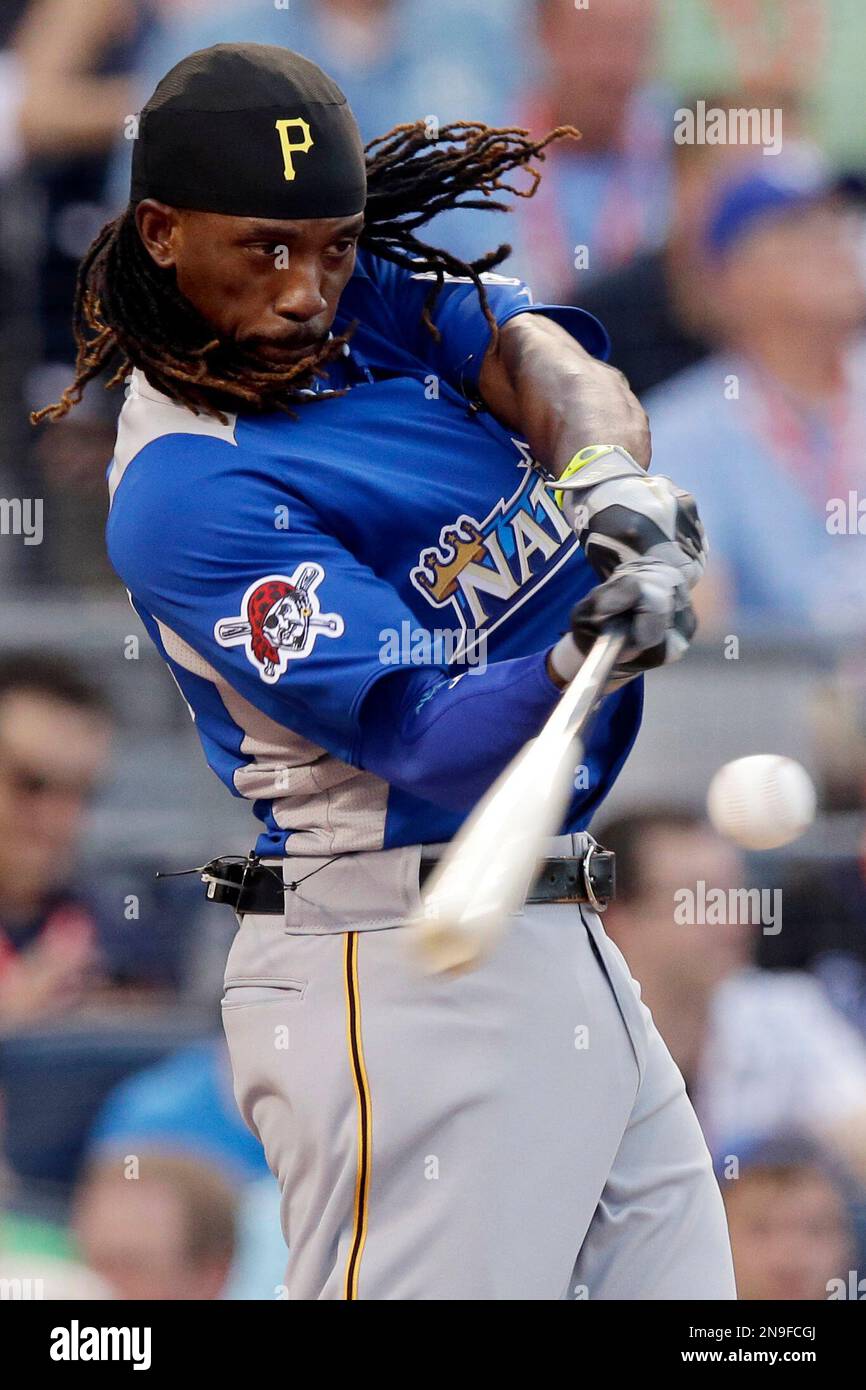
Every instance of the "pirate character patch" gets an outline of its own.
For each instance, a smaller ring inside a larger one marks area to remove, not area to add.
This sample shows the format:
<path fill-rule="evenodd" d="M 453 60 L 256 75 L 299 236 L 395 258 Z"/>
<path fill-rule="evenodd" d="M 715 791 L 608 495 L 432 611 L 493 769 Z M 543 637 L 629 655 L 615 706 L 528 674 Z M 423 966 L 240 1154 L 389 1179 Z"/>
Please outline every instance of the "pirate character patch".
<path fill-rule="evenodd" d="M 234 617 L 219 620 L 214 627 L 215 638 L 222 647 L 243 644 L 248 658 L 265 682 L 273 684 L 285 673 L 289 661 L 309 657 L 318 636 L 340 637 L 344 629 L 343 619 L 337 613 L 321 613 L 316 591 L 326 571 L 316 563 L 305 563 L 298 566 L 291 578 L 281 575 L 270 575 L 255 581 L 248 589 L 241 604 L 241 613 Z"/>

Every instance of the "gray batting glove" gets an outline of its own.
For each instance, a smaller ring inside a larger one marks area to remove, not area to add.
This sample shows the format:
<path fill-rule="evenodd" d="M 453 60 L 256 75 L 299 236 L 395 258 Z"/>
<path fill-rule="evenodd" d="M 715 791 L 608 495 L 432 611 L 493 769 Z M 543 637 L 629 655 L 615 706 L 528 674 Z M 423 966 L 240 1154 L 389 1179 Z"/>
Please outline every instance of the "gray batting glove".
<path fill-rule="evenodd" d="M 688 591 L 694 588 L 704 569 L 709 548 L 694 498 L 663 475 L 648 475 L 622 446 L 598 445 L 579 451 L 560 479 L 547 481 L 597 575 L 606 580 L 624 564 L 647 558 L 657 559 L 678 570 Z"/>
<path fill-rule="evenodd" d="M 610 679 L 617 681 L 677 661 L 683 656 L 697 627 L 687 585 L 681 569 L 656 556 L 646 556 L 617 566 L 610 577 L 587 594 L 574 608 L 571 615 L 571 632 L 577 647 L 586 656 L 596 639 L 615 619 L 624 620 L 627 634 L 625 647 Z"/>

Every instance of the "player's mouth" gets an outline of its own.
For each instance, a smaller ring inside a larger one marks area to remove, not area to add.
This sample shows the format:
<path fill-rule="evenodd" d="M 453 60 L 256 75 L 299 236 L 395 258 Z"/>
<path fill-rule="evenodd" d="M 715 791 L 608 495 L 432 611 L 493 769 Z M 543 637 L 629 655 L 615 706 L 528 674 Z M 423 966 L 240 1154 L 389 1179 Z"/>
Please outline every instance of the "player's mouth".
<path fill-rule="evenodd" d="M 292 364 L 309 355 L 324 341 L 324 336 L 319 336 L 301 339 L 295 338 L 284 340 L 254 340 L 245 345 L 253 355 L 275 365 Z"/>

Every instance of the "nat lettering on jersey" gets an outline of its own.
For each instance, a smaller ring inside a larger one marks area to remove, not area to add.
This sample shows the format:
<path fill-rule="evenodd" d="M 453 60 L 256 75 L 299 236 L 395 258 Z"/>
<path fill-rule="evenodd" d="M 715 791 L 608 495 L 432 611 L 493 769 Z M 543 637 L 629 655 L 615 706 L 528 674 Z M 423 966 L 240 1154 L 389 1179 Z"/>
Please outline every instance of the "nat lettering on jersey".
<path fill-rule="evenodd" d="M 422 551 L 410 576 L 413 584 L 431 605 L 440 610 L 451 605 L 466 636 L 454 658 L 463 658 L 478 637 L 469 638 L 468 633 L 491 632 L 557 571 L 579 543 L 535 468 L 526 443 L 515 439 L 523 475 L 517 489 L 507 498 L 500 498 L 482 521 L 464 513 L 441 529 L 437 544 Z"/>

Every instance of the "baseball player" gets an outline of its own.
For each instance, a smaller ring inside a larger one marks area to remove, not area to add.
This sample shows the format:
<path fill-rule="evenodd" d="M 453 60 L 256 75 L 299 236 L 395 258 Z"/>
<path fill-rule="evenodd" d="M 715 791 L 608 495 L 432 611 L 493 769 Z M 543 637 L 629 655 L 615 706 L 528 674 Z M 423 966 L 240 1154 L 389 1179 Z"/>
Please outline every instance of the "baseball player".
<path fill-rule="evenodd" d="M 193 53 L 165 76 L 141 114 L 128 211 L 103 230 L 82 264 L 76 306 L 78 377 L 49 415 L 62 416 L 105 366 L 128 385 L 109 477 L 108 551 L 135 608 L 189 704 L 209 765 L 263 822 L 253 858 L 211 886 L 234 886 L 239 928 L 227 963 L 223 1012 L 239 1105 L 280 1183 L 291 1299 L 733 1298 L 735 1289 L 721 1200 L 683 1083 L 598 915 L 585 829 L 624 762 L 639 727 L 642 672 L 681 655 L 694 628 L 688 593 L 703 567 L 703 535 L 692 500 L 666 479 L 649 476 L 645 420 L 621 377 L 603 364 L 607 335 L 582 311 L 535 304 L 526 285 L 491 274 L 507 247 L 467 266 L 418 235 L 436 212 L 462 205 L 502 207 L 512 170 L 530 171 L 549 141 L 468 122 L 433 132 L 421 122 L 399 127 L 364 150 L 344 95 L 317 66 L 282 48 L 236 44 Z M 456 978 L 425 976 L 401 927 L 419 908 L 422 881 L 481 794 L 545 720 L 597 634 L 615 614 L 628 623 L 628 645 L 599 707 L 562 834 L 500 949 L 476 970 Z"/>

